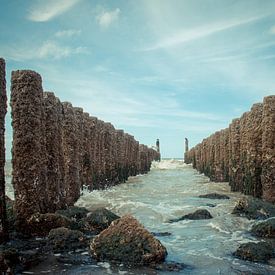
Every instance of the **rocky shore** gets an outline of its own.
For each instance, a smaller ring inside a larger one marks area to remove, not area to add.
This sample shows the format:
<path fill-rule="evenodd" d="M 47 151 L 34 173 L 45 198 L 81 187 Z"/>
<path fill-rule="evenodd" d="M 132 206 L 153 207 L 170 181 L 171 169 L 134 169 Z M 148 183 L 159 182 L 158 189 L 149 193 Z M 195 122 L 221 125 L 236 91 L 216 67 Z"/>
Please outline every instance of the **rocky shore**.
<path fill-rule="evenodd" d="M 29 218 L 27 222 L 31 231 L 22 233 L 16 231 L 14 224 L 9 223 L 9 232 L 12 239 L 4 245 L 0 245 L 0 272 L 7 274 L 18 274 L 44 262 L 50 258 L 54 261 L 74 265 L 81 265 L 96 264 L 102 261 L 107 261 L 115 265 L 123 264 L 130 267 L 141 266 L 147 266 L 148 268 L 160 270 L 178 270 L 184 268 L 186 265 L 170 262 L 164 262 L 167 255 L 166 248 L 132 216 L 128 215 L 120 217 L 105 208 L 100 208 L 90 211 L 82 207 L 78 207 L 72 206 L 65 210 L 44 214 L 35 214 Z M 16 215 L 15 211 L 9 214 Z"/>

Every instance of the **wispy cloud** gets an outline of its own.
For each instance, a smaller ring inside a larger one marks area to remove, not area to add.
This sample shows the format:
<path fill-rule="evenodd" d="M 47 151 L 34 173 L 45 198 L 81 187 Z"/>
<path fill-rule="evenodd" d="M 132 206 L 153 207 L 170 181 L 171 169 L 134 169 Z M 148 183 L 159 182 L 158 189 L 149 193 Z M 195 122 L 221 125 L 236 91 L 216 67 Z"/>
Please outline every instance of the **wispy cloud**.
<path fill-rule="evenodd" d="M 43 22 L 48 21 L 68 11 L 69 10 L 79 2 L 82 0 L 57 0 L 59 1 L 53 0 L 42 1 L 40 0 L 36 0 L 35 4 L 31 7 L 28 15 L 27 18 L 32 21 L 39 22 Z"/>
<path fill-rule="evenodd" d="M 231 20 L 231 21 L 215 23 L 215 24 L 208 25 L 187 30 L 181 30 L 168 37 L 163 39 L 155 44 L 142 50 L 144 51 L 151 51 L 155 50 L 168 48 L 184 44 L 185 43 L 212 35 L 216 33 L 247 24 L 252 23 L 261 19 L 268 15 L 262 15 L 260 16 L 250 17 L 245 19 Z"/>
<path fill-rule="evenodd" d="M 104 28 L 108 28 L 110 25 L 118 20 L 120 13 L 121 12 L 119 8 L 114 9 L 116 10 L 109 11 L 105 11 L 100 14 L 96 17 L 96 19 L 99 25 Z"/>
<path fill-rule="evenodd" d="M 46 41 L 41 45 L 36 47 L 28 48 L 23 48 L 19 46 L 11 47 L 0 48 L 6 57 L 17 61 L 20 61 L 36 59 L 44 59 L 48 58 L 59 59 L 67 57 L 71 55 L 82 54 L 88 54 L 89 52 L 87 48 L 82 46 L 76 47 L 63 46 L 54 41 Z"/>
<path fill-rule="evenodd" d="M 61 38 L 65 37 L 66 38 L 79 35 L 81 34 L 81 30 L 71 29 L 67 29 L 69 30 L 65 30 L 59 31 L 55 33 L 55 37 Z"/>

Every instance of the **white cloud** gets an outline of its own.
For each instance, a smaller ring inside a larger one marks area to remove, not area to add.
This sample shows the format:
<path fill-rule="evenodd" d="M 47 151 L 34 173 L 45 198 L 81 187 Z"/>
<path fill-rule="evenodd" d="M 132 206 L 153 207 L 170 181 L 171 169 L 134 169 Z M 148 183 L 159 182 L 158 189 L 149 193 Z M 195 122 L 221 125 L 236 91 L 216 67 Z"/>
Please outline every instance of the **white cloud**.
<path fill-rule="evenodd" d="M 75 54 L 86 54 L 88 53 L 88 49 L 85 47 L 79 47 L 73 48 L 68 46 L 64 46 L 60 45 L 53 41 L 46 41 L 46 42 L 42 44 L 42 46 L 37 49 L 37 52 L 35 56 L 38 58 L 48 58 L 50 57 L 56 59 L 60 59 Z"/>
<path fill-rule="evenodd" d="M 168 48 L 180 45 L 198 39 L 229 29 L 237 27 L 242 25 L 251 23 L 261 19 L 268 15 L 260 15 L 262 16 L 257 16 L 244 19 L 234 20 L 229 21 L 225 22 L 221 22 L 192 29 L 186 30 L 181 30 L 177 32 L 173 35 L 169 37 L 163 39 L 155 44 L 144 49 L 144 51 L 151 51 L 155 50 Z"/>
<path fill-rule="evenodd" d="M 76 36 L 81 34 L 81 30 L 69 29 L 68 30 L 64 30 L 56 32 L 55 35 L 56 37 L 60 38 L 65 37 L 69 37 Z"/>
<path fill-rule="evenodd" d="M 57 0 L 59 1 L 53 0 L 42 1 L 40 0 L 36 0 L 36 4 L 32 6 L 27 17 L 29 20 L 37 22 L 43 22 L 48 21 L 59 15 L 64 14 L 62 13 L 66 12 L 79 2 L 81 0 Z"/>
<path fill-rule="evenodd" d="M 97 16 L 96 19 L 99 25 L 104 28 L 108 28 L 110 25 L 118 20 L 120 12 L 121 12 L 119 8 L 114 9 L 116 10 L 110 11 L 106 11 Z"/>
<path fill-rule="evenodd" d="M 81 47 L 81 46 L 73 48 L 68 46 L 64 46 L 59 44 L 54 41 L 46 41 L 41 45 L 36 47 L 30 48 L 15 47 L 11 47 L 1 48 L 1 52 L 4 52 L 4 55 L 9 58 L 13 60 L 20 61 L 36 59 L 44 59 L 48 58 L 59 59 L 67 57 L 72 55 L 79 54 L 88 54 L 89 52 L 87 48 L 85 47 Z"/>

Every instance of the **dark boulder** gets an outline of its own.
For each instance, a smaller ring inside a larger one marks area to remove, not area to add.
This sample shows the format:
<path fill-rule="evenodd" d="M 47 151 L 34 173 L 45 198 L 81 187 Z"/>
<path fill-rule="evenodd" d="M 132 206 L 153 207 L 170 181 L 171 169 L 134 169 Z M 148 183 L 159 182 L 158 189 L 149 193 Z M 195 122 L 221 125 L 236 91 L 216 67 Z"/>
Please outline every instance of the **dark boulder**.
<path fill-rule="evenodd" d="M 97 260 L 106 261 L 111 261 L 128 265 L 137 266 L 143 265 L 148 266 L 153 266 L 164 261 L 167 254 L 166 248 L 148 231 L 134 218 L 129 215 L 127 215 L 115 221 L 105 230 L 98 235 L 91 244 L 91 251 Z"/>
<path fill-rule="evenodd" d="M 90 254 L 84 255 L 76 253 L 73 254 L 65 253 L 56 258 L 57 262 L 68 265 L 89 265 L 98 263 L 89 255 Z"/>
<path fill-rule="evenodd" d="M 235 214 L 239 216 L 243 216 L 248 218 L 249 219 L 266 219 L 270 217 L 274 217 L 275 215 L 275 205 L 272 204 L 261 200 L 256 198 L 250 197 L 251 196 L 247 197 L 244 197 L 239 200 L 233 210 L 232 214 Z"/>
<path fill-rule="evenodd" d="M 199 209 L 192 213 L 185 215 L 180 218 L 176 219 L 173 219 L 169 220 L 170 223 L 188 219 L 189 220 L 198 220 L 207 219 L 211 219 L 213 218 L 209 211 L 205 209 Z"/>
<path fill-rule="evenodd" d="M 87 246 L 87 242 L 86 238 L 82 232 L 76 230 L 72 230 L 64 227 L 59 227 L 61 228 L 52 229 L 49 234 L 48 237 L 48 245 L 51 247 L 54 252 L 71 251 L 77 249 L 82 248 Z"/>
<path fill-rule="evenodd" d="M 87 217 L 83 220 L 84 222 L 84 226 L 87 231 L 91 231 L 94 232 L 99 233 L 103 230 L 109 227 L 111 223 L 115 220 L 121 218 L 112 212 L 104 208 L 98 208 L 88 213 Z"/>
<path fill-rule="evenodd" d="M 162 272 L 180 272 L 182 270 L 187 268 L 190 269 L 190 267 L 182 263 L 172 262 L 162 262 L 164 263 L 157 264 L 154 268 Z"/>
<path fill-rule="evenodd" d="M 56 213 L 57 214 L 61 215 L 74 220 L 77 221 L 86 217 L 89 212 L 86 208 L 83 207 L 71 206 L 66 209 L 62 210 L 57 210 Z"/>
<path fill-rule="evenodd" d="M 18 258 L 20 263 L 20 267 L 23 269 L 27 269 L 36 265 L 42 262 L 46 258 L 45 255 L 41 255 L 41 250 L 39 249 L 31 249 L 33 250 L 28 250 L 18 251 Z"/>
<path fill-rule="evenodd" d="M 247 243 L 243 244 L 233 253 L 234 256 L 243 260 L 247 260 L 249 261 L 267 263 L 270 258 L 271 258 L 273 254 L 273 250 L 271 245 L 269 243 L 263 242 L 256 243 L 252 242 Z"/>
<path fill-rule="evenodd" d="M 198 196 L 201 198 L 216 199 L 230 199 L 230 197 L 226 195 L 222 194 L 214 193 L 208 193 L 210 194 L 200 195 Z"/>
<path fill-rule="evenodd" d="M 16 266 L 19 262 L 18 253 L 16 249 L 12 248 L 5 248 L 4 246 L 0 246 L 0 274 L 6 274 L 10 275 L 15 273 L 16 269 Z"/>
<path fill-rule="evenodd" d="M 253 225 L 251 231 L 252 234 L 259 237 L 270 238 L 275 238 L 275 218 L 271 218 Z"/>
<path fill-rule="evenodd" d="M 215 204 L 207 203 L 206 202 L 205 206 L 213 208 L 213 207 L 217 207 L 216 206 Z"/>
<path fill-rule="evenodd" d="M 57 214 L 51 214 L 53 213 L 40 214 L 38 213 L 33 215 L 29 218 L 27 222 L 27 226 L 29 229 L 29 234 L 33 236 L 47 236 L 51 229 L 57 228 L 60 227 L 70 227 L 72 223 L 71 220 L 64 216 Z"/>

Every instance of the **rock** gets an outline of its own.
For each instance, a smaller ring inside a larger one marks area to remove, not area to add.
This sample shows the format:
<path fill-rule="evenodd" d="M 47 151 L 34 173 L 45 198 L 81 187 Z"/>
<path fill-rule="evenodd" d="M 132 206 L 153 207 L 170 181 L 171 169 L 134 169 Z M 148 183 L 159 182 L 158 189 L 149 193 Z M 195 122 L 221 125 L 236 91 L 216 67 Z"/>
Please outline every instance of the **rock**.
<path fill-rule="evenodd" d="M 152 235 L 157 237 L 168 236 L 172 235 L 172 233 L 168 232 L 151 232 Z"/>
<path fill-rule="evenodd" d="M 252 242 L 247 243 L 243 244 L 233 253 L 234 256 L 243 260 L 250 260 L 248 261 L 267 263 L 270 258 L 272 257 L 273 251 L 272 247 L 269 243 L 263 242 L 256 243 Z"/>
<path fill-rule="evenodd" d="M 61 228 L 52 229 L 49 234 L 48 237 L 48 245 L 51 246 L 54 252 L 70 251 L 73 250 L 87 246 L 87 242 L 86 238 L 83 233 L 77 230 L 71 230 L 67 228 L 63 227 L 59 227 Z"/>
<path fill-rule="evenodd" d="M 43 256 L 41 255 L 41 251 L 38 249 L 32 249 L 34 250 L 29 250 L 19 251 L 18 253 L 18 257 L 20 264 L 23 269 L 27 269 L 36 265 L 45 260 L 45 256 Z"/>
<path fill-rule="evenodd" d="M 239 200 L 233 210 L 232 214 L 235 214 L 239 216 L 243 216 L 248 218 L 249 219 L 264 219 L 275 216 L 275 205 L 271 204 L 272 203 L 265 202 L 259 199 L 255 198 L 248 196 L 250 197 L 244 197 Z"/>
<path fill-rule="evenodd" d="M 141 225 L 136 219 L 129 215 L 127 215 L 115 221 L 105 230 L 98 235 L 91 244 L 91 251 L 97 260 L 106 261 L 106 260 L 133 266 L 146 265 L 153 266 L 164 261 L 167 254 L 166 248 L 162 245 L 160 241 L 154 238 L 154 236 Z"/>
<path fill-rule="evenodd" d="M 193 213 L 188 214 L 183 216 L 182 217 L 177 219 L 173 219 L 169 220 L 170 223 L 188 219 L 190 220 L 194 220 L 209 219 L 213 218 L 209 211 L 208 211 L 205 209 L 201 209 L 197 210 Z"/>
<path fill-rule="evenodd" d="M 210 194 L 200 195 L 198 196 L 201 198 L 216 199 L 230 199 L 230 197 L 226 195 L 222 194 L 214 193 L 208 193 Z"/>
<path fill-rule="evenodd" d="M 99 208 L 90 212 L 84 220 L 84 225 L 85 229 L 89 231 L 93 231 L 98 233 L 107 228 L 108 228 L 113 221 L 118 219 L 121 218 L 112 212 L 104 208 Z"/>
<path fill-rule="evenodd" d="M 207 203 L 204 205 L 212 208 L 215 207 L 217 206 L 215 204 Z"/>
<path fill-rule="evenodd" d="M 64 216 L 57 214 L 48 213 L 46 214 L 40 214 L 38 213 L 33 215 L 28 219 L 27 223 L 27 227 L 28 227 L 30 231 L 28 232 L 33 236 L 47 236 L 50 231 L 51 230 L 55 228 L 62 227 L 68 227 L 72 224 L 71 220 Z"/>
<path fill-rule="evenodd" d="M 56 260 L 61 263 L 69 265 L 87 265 L 96 264 L 96 262 L 88 253 L 87 255 L 77 254 L 64 254 L 59 256 Z"/>
<path fill-rule="evenodd" d="M 57 214 L 64 216 L 71 219 L 76 220 L 76 221 L 86 217 L 89 212 L 86 208 L 83 207 L 71 206 L 66 209 L 62 210 L 57 210 L 56 213 Z"/>
<path fill-rule="evenodd" d="M 182 264 L 184 263 L 168 262 L 162 262 L 164 263 L 157 264 L 154 268 L 157 270 L 164 272 L 166 271 L 171 272 L 178 272 L 188 267 L 186 266 L 188 265 Z"/>
<path fill-rule="evenodd" d="M 252 234 L 259 237 L 271 238 L 275 238 L 275 218 L 271 218 L 253 225 L 251 231 Z"/>
<path fill-rule="evenodd" d="M 14 274 L 16 270 L 16 266 L 19 262 L 17 250 L 16 250 L 12 248 L 5 248 L 1 246 L 0 249 L 0 274 L 6 274 L 10 275 Z"/>

